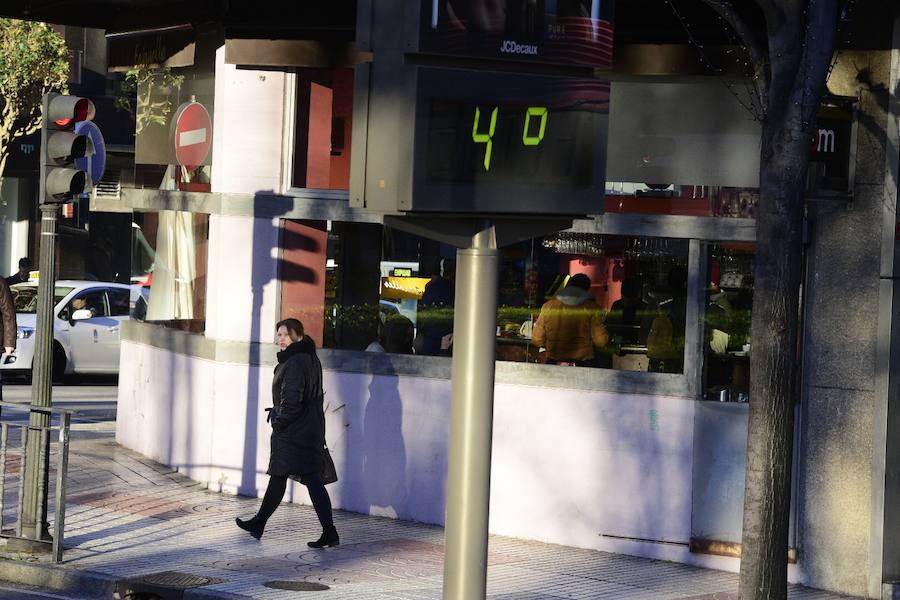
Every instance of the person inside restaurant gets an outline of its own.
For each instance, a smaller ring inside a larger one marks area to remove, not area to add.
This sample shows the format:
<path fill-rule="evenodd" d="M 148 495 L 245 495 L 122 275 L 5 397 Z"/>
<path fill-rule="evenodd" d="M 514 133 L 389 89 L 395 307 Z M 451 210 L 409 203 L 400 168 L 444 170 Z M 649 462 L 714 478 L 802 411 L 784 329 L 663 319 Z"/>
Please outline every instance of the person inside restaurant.
<path fill-rule="evenodd" d="M 649 306 L 642 298 L 642 281 L 636 277 L 628 277 L 621 284 L 621 298 L 613 302 L 607 320 L 610 331 L 617 336 L 618 341 L 621 346 L 645 346 L 652 319 L 649 310 Z"/>
<path fill-rule="evenodd" d="M 590 292 L 591 280 L 587 275 L 580 273 L 571 277 L 566 286 L 559 291 L 543 305 L 532 332 L 532 340 L 535 345 L 546 348 L 546 362 L 550 363 L 577 366 L 596 366 L 596 349 L 606 346 L 610 338 L 603 321 L 600 309 Z"/>

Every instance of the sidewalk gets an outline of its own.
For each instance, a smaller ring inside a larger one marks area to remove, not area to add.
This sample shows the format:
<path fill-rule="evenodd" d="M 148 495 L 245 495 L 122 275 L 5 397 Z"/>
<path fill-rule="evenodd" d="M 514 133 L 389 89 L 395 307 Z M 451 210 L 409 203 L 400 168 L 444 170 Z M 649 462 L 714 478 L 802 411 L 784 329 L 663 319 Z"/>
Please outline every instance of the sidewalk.
<path fill-rule="evenodd" d="M 110 597 L 116 581 L 169 571 L 214 579 L 210 584 L 188 589 L 183 598 L 253 598 L 277 600 L 293 598 L 440 600 L 443 556 L 443 530 L 437 527 L 340 512 L 335 517 L 343 544 L 338 548 L 315 551 L 305 547 L 320 531 L 312 508 L 284 503 L 277 512 L 260 542 L 234 526 L 234 517 L 253 515 L 259 500 L 213 493 L 164 466 L 114 444 L 113 423 L 75 426 L 71 448 L 65 558 L 61 567 L 19 556 L 0 561 L 0 579 Z M 682 565 L 493 536 L 490 541 L 488 597 L 495 600 L 620 599 L 654 599 L 730 600 L 737 588 L 737 575 Z M 792 585 L 790 599 L 823 600 L 842 597 Z M 313 589 L 306 591 L 285 591 L 266 586 L 276 586 Z"/>

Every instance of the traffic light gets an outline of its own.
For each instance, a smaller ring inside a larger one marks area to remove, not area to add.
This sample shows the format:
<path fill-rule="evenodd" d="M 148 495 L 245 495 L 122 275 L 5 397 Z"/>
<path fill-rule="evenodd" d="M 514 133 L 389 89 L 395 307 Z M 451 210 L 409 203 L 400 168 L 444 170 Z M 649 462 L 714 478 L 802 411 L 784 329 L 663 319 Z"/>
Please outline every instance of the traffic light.
<path fill-rule="evenodd" d="M 93 102 L 86 98 L 51 93 L 44 95 L 43 106 L 41 181 L 40 202 L 57 204 L 70 202 L 81 194 L 89 192 L 93 188 L 90 174 L 76 166 L 76 160 L 92 156 L 95 151 L 93 142 L 89 136 L 76 133 L 75 129 L 78 124 L 87 121 L 92 121 L 95 115 L 95 108 Z"/>

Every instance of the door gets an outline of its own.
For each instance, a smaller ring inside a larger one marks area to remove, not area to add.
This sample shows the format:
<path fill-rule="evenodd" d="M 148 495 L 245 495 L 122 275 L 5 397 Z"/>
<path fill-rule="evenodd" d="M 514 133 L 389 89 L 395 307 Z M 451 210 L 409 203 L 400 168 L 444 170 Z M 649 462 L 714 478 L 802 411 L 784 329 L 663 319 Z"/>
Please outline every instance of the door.
<path fill-rule="evenodd" d="M 104 350 L 104 343 L 110 334 L 109 328 L 118 328 L 118 322 L 110 317 L 107 305 L 105 289 L 99 288 L 83 291 L 74 297 L 63 312 L 64 318 L 69 318 L 76 310 L 84 308 L 90 310 L 93 315 L 90 319 L 70 322 L 69 332 L 71 361 L 76 372 L 93 372 L 102 371 L 109 361 L 108 352 Z"/>

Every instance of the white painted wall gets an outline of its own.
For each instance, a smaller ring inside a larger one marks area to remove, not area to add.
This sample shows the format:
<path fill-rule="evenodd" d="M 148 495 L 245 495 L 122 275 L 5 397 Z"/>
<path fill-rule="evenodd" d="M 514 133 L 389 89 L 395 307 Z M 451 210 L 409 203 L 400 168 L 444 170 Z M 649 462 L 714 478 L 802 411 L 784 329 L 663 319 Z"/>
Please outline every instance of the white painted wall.
<path fill-rule="evenodd" d="M 274 338 L 274 326 L 279 319 L 280 301 L 278 296 L 277 263 L 279 240 L 279 220 L 232 216 L 210 215 L 207 293 L 206 336 L 214 339 L 223 340 L 272 342 Z"/>
<path fill-rule="evenodd" d="M 215 94 L 212 187 L 212 192 L 249 193 L 281 191 L 282 152 L 285 82 L 286 74 L 277 72 L 242 69 L 225 63 L 223 46 L 216 51 Z"/>
<path fill-rule="evenodd" d="M 496 387 L 490 529 L 493 533 L 560 544 L 671 560 L 734 571 L 739 567 L 736 559 L 690 554 L 685 546 L 624 540 L 609 535 L 687 543 L 690 533 L 692 451 L 694 402 L 682 399 L 506 385 Z M 271 369 L 193 359 L 133 342 L 123 342 L 116 441 L 175 468 L 215 490 L 261 496 L 267 483 L 269 429 L 263 409 L 271 404 Z M 438 524 L 444 522 L 449 428 L 450 381 L 423 378 L 325 372 L 327 436 L 341 480 L 328 488 L 336 509 Z M 294 502 L 309 503 L 304 487 L 292 483 L 288 494 Z M 798 570 L 791 568 L 791 581 L 798 581 Z"/>
<path fill-rule="evenodd" d="M 117 412 L 117 439 L 120 443 L 164 464 L 175 466 L 188 476 L 199 481 L 209 481 L 215 471 L 211 470 L 214 435 L 214 428 L 209 425 L 215 406 L 214 384 L 217 364 L 211 362 L 194 359 L 179 354 L 164 352 L 132 352 L 123 345 L 123 355 L 128 357 L 120 366 L 120 376 L 128 384 L 119 388 Z"/>

